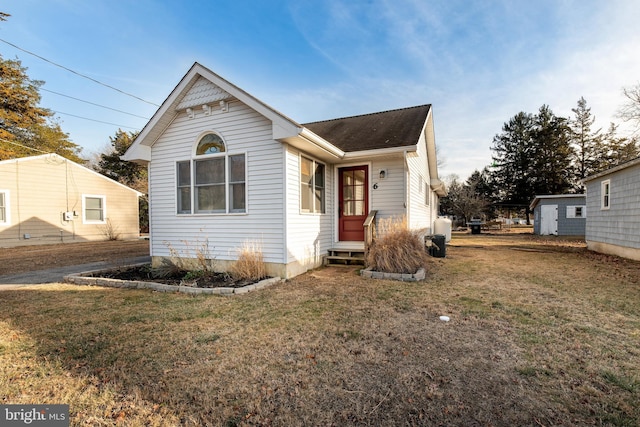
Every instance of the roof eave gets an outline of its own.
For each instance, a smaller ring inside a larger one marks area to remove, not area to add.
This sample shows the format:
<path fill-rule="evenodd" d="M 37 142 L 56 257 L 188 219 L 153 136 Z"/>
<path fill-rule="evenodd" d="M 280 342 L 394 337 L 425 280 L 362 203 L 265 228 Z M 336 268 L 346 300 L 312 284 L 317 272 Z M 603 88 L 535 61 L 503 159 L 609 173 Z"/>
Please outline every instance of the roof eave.
<path fill-rule="evenodd" d="M 640 164 L 640 157 L 633 160 L 626 162 L 622 164 L 606 170 L 584 178 L 581 182 L 584 183 L 591 181 L 627 168 L 636 165 Z"/>
<path fill-rule="evenodd" d="M 137 147 L 142 146 L 151 147 L 173 121 L 177 115 L 179 102 L 200 76 L 207 79 L 240 101 L 270 120 L 271 120 L 274 139 L 282 139 L 295 136 L 303 129 L 301 125 L 251 95 L 200 64 L 196 62 L 179 82 L 139 134 L 123 157 L 127 160 L 149 162 L 151 157 L 143 150 L 138 150 Z"/>
<path fill-rule="evenodd" d="M 375 157 L 386 156 L 394 154 L 403 154 L 407 152 L 417 152 L 417 145 L 409 145 L 407 146 L 401 146 L 385 148 L 347 152 L 344 155 L 344 159 L 348 159 L 365 158 Z"/>
<path fill-rule="evenodd" d="M 320 156 L 325 160 L 337 160 L 341 159 L 345 156 L 345 152 L 316 134 L 306 128 L 302 127 L 297 135 L 283 139 L 287 142 L 301 149 L 310 151 L 317 155 L 321 152 Z"/>

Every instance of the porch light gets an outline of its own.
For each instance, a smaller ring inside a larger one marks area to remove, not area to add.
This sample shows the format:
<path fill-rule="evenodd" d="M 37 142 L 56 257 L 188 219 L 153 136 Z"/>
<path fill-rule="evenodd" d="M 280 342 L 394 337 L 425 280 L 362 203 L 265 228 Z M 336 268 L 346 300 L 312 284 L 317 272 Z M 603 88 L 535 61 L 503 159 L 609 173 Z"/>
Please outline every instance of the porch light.
<path fill-rule="evenodd" d="M 379 171 L 379 178 L 381 179 L 385 179 L 387 174 L 387 171 L 384 169 L 383 169 Z"/>

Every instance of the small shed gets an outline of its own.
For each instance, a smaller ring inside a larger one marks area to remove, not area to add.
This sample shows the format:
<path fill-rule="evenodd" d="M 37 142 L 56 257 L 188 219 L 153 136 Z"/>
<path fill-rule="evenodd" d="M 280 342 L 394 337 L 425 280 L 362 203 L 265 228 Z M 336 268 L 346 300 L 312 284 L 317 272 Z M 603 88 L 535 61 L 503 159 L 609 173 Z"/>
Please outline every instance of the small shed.
<path fill-rule="evenodd" d="M 584 236 L 586 228 L 586 219 L 587 215 L 586 206 L 586 198 L 584 194 L 565 194 L 561 195 L 536 195 L 529 208 L 534 212 L 534 234 L 541 235 L 574 236 Z"/>

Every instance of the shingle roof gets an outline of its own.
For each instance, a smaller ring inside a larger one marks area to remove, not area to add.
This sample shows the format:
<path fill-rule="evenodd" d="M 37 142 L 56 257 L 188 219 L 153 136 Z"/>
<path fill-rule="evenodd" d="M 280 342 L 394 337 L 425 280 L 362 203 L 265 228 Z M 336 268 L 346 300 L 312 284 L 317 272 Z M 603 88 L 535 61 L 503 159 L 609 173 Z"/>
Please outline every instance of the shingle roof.
<path fill-rule="evenodd" d="M 337 147 L 346 152 L 409 146 L 417 144 L 431 106 L 431 104 L 362 115 L 303 124 L 303 126 Z"/>

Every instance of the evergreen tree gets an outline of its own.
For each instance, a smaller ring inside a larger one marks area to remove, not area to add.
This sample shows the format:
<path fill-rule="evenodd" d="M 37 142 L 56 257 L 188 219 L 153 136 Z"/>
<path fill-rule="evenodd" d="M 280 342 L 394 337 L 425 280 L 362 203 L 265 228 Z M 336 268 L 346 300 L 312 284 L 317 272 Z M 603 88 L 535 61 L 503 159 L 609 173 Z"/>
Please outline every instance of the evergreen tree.
<path fill-rule="evenodd" d="M 110 151 L 100 155 L 100 159 L 94 169 L 98 172 L 112 179 L 137 190 L 145 195 L 139 198 L 139 221 L 141 232 L 147 232 L 149 225 L 149 218 L 148 187 L 147 170 L 145 166 L 136 163 L 121 160 L 121 158 L 134 141 L 138 134 L 137 132 L 133 133 L 123 131 L 119 128 L 114 137 L 110 137 L 111 147 Z"/>
<path fill-rule="evenodd" d="M 575 187 L 580 187 L 579 182 L 586 177 L 594 173 L 597 169 L 598 160 L 603 151 L 603 139 L 600 128 L 594 131 L 591 128 L 595 121 L 595 117 L 591 113 L 591 108 L 587 108 L 587 102 L 582 96 L 577 104 L 577 108 L 571 109 L 575 116 L 569 121 L 571 132 L 571 140 L 574 152 L 573 157 L 573 161 L 575 173 Z"/>
<path fill-rule="evenodd" d="M 532 137 L 532 148 L 530 152 L 529 175 L 529 199 L 538 194 L 562 194 L 568 192 L 572 187 L 573 172 L 572 159 L 573 153 L 569 136 L 570 132 L 565 118 L 556 116 L 547 105 L 543 105 L 534 117 Z"/>
<path fill-rule="evenodd" d="M 533 128 L 533 117 L 529 114 L 520 112 L 503 125 L 502 132 L 494 137 L 492 149 L 494 153 L 492 166 L 491 179 L 498 190 L 498 199 L 503 203 L 517 205 L 527 205 L 531 196 L 531 191 L 529 187 L 530 177 L 532 171 L 529 165 L 534 146 L 532 138 Z"/>
<path fill-rule="evenodd" d="M 134 186 L 142 179 L 146 182 L 146 169 L 144 166 L 131 162 L 121 160 L 121 156 L 126 152 L 136 138 L 138 133 L 131 133 L 118 129 L 114 137 L 110 137 L 111 149 L 109 152 L 100 155 L 100 159 L 96 167 L 96 171 L 112 179 L 128 186 Z M 146 193 L 146 186 L 142 189 L 137 190 Z"/>
<path fill-rule="evenodd" d="M 68 134 L 64 133 L 54 117 L 52 112 L 39 106 L 40 98 L 39 88 L 44 82 L 29 79 L 25 69 L 18 60 L 6 60 L 0 56 L 0 160 L 29 156 L 44 153 L 56 153 L 73 161 L 83 163 L 84 161 L 79 157 L 81 148 L 69 140 Z"/>
<path fill-rule="evenodd" d="M 565 118 L 555 116 L 548 106 L 543 105 L 535 116 L 523 112 L 519 113 L 503 125 L 502 132 L 494 137 L 492 149 L 494 151 L 491 178 L 498 191 L 500 204 L 524 208 L 528 224 L 530 220 L 529 202 L 537 194 L 560 194 L 566 192 L 571 188 L 572 170 L 571 160 L 572 152 L 569 136 L 569 129 Z"/>

